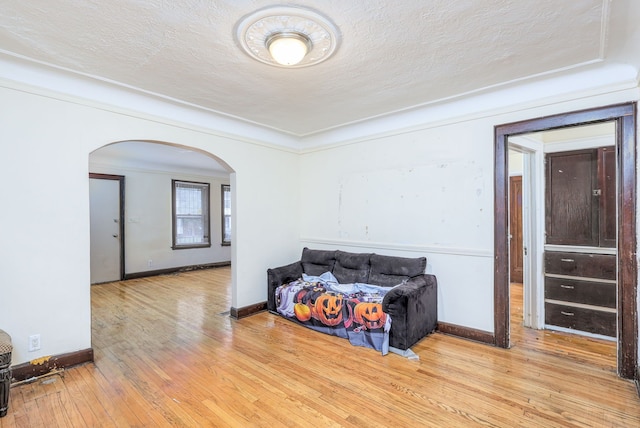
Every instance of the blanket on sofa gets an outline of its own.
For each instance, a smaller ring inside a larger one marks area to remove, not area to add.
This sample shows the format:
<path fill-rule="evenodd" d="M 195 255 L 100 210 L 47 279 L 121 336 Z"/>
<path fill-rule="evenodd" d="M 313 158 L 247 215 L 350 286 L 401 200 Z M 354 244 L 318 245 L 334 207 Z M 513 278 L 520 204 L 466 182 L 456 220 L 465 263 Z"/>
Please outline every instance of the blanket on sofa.
<path fill-rule="evenodd" d="M 320 332 L 348 339 L 352 345 L 368 347 L 380 351 L 384 355 L 388 354 L 391 317 L 382 311 L 382 301 L 385 294 L 393 287 L 385 287 L 369 284 L 356 283 L 350 284 L 340 284 L 329 271 L 319 276 L 311 276 L 304 274 L 302 278 L 276 288 L 276 308 L 278 313 L 288 319 Z"/>

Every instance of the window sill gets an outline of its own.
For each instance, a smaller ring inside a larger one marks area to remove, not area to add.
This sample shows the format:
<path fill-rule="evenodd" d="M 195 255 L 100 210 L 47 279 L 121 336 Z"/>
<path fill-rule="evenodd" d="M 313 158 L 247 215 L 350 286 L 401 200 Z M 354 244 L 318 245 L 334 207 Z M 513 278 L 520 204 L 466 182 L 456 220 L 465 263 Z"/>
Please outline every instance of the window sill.
<path fill-rule="evenodd" d="M 211 244 L 202 244 L 200 245 L 189 245 L 171 246 L 172 250 L 192 249 L 205 248 L 210 248 L 211 246 Z"/>

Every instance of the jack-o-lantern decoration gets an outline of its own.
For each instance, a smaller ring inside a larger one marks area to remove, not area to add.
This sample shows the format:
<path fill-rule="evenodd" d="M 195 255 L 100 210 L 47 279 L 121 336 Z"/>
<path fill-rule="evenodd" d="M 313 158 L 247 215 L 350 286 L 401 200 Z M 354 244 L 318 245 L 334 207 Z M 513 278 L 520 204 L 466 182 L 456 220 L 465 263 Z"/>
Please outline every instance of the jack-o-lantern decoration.
<path fill-rule="evenodd" d="M 386 315 L 382 310 L 382 305 L 379 303 L 365 302 L 363 303 L 358 303 L 354 309 L 354 317 L 356 322 L 368 329 L 376 329 L 384 327 L 386 320 Z"/>
<path fill-rule="evenodd" d="M 294 299 L 294 303 L 314 304 L 317 297 L 324 293 L 327 290 L 323 287 L 310 286 L 312 287 L 305 287 L 301 289 L 295 294 Z"/>
<path fill-rule="evenodd" d="M 343 307 L 343 296 L 339 294 L 338 295 L 326 293 L 319 296 L 315 302 L 315 312 L 318 319 L 324 324 L 328 326 L 335 326 L 341 323 L 343 319 L 342 309 Z"/>
<path fill-rule="evenodd" d="M 326 291 L 324 287 L 311 286 L 313 287 L 306 287 L 297 292 L 294 298 L 294 303 L 306 305 L 310 308 L 311 316 L 315 319 L 319 319 L 316 310 L 316 299 L 320 296 Z M 301 321 L 305 321 L 304 320 L 298 317 Z"/>

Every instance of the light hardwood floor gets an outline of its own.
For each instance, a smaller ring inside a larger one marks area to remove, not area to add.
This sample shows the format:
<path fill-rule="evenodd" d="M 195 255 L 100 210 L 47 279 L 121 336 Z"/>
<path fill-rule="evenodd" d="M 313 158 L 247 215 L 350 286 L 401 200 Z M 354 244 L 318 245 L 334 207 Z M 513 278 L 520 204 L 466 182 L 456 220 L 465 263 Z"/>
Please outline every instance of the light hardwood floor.
<path fill-rule="evenodd" d="M 9 414 L 0 420 L 0 427 L 175 426 L 290 427 L 351 426 L 427 427 L 495 426 L 500 427 L 640 427 L 640 403 L 633 384 L 615 376 L 615 344 L 519 327 L 518 288 L 514 289 L 513 349 L 505 350 L 436 333 L 422 340 L 412 349 L 421 357 L 417 362 L 392 354 L 383 357 L 375 351 L 349 345 L 347 341 L 314 332 L 266 312 L 237 321 L 227 316 L 230 305 L 230 269 L 220 268 L 92 286 L 93 344 L 96 362 L 12 388 Z"/>

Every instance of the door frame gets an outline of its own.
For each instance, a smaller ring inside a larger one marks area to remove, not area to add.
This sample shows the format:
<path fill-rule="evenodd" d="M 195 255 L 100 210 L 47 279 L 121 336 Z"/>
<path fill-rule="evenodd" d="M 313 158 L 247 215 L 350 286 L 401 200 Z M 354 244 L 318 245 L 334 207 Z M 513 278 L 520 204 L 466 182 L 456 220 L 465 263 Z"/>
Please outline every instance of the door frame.
<path fill-rule="evenodd" d="M 105 174 L 97 173 L 89 173 L 89 179 L 115 180 L 119 181 L 119 233 L 120 239 L 119 252 L 120 276 L 119 280 L 123 280 L 125 276 L 125 177 L 120 175 Z"/>
<path fill-rule="evenodd" d="M 637 278 L 636 251 L 637 245 L 636 222 L 636 120 L 637 103 L 631 102 L 549 116 L 494 126 L 494 133 L 494 255 L 495 259 L 494 272 L 494 344 L 499 347 L 508 348 L 510 344 L 509 308 L 510 304 L 509 285 L 508 202 L 508 159 L 509 137 L 528 133 L 603 122 L 616 122 L 617 178 L 618 183 L 617 250 L 618 288 L 617 369 L 619 377 L 633 380 L 637 369 L 638 349 Z"/>

